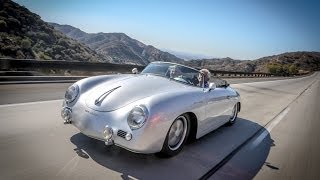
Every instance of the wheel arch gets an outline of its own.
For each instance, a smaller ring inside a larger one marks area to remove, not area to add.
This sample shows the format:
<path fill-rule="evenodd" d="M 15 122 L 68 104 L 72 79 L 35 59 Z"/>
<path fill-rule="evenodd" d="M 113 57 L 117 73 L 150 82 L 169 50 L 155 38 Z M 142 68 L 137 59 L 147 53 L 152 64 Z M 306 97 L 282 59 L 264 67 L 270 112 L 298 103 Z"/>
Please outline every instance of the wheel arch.
<path fill-rule="evenodd" d="M 237 102 L 238 106 L 238 112 L 240 112 L 241 108 L 241 102 Z"/>
<path fill-rule="evenodd" d="M 189 117 L 190 123 L 190 130 L 189 135 L 187 141 L 188 142 L 194 142 L 192 141 L 196 140 L 196 138 L 198 127 L 198 123 L 197 116 L 192 112 L 185 112 L 187 113 L 183 113 L 185 114 Z"/>

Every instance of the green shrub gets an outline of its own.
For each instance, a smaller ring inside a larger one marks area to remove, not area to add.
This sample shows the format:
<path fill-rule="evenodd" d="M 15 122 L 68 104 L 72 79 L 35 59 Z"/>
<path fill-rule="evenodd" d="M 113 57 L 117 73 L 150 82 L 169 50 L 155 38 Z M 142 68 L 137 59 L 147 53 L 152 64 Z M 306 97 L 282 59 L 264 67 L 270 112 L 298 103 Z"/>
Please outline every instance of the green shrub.
<path fill-rule="evenodd" d="M 276 75 L 280 75 L 284 76 L 297 74 L 298 73 L 298 69 L 297 69 L 296 65 L 287 65 L 289 64 L 285 65 L 275 63 L 271 64 L 268 64 L 267 66 L 269 73 L 276 74 Z"/>
<path fill-rule="evenodd" d="M 57 45 L 53 45 L 53 51 L 58 54 L 62 53 L 60 52 L 63 51 L 65 48 L 63 46 Z"/>
<path fill-rule="evenodd" d="M 57 43 L 58 44 L 62 46 L 67 47 L 69 46 L 67 41 L 65 40 L 66 39 L 60 38 Z"/>
<path fill-rule="evenodd" d="M 23 39 L 21 42 L 21 47 L 24 49 L 30 49 L 31 47 L 31 41 L 28 39 Z"/>
<path fill-rule="evenodd" d="M 47 34 L 42 32 L 38 32 L 37 34 L 36 32 L 36 36 L 39 36 L 37 37 L 45 42 L 51 42 L 50 36 Z"/>
<path fill-rule="evenodd" d="M 46 48 L 45 53 L 48 54 L 52 54 L 53 52 L 52 48 L 48 48 L 50 47 Z"/>
<path fill-rule="evenodd" d="M 16 53 L 16 58 L 20 59 L 24 59 L 25 57 L 24 53 L 20 50 L 19 49 Z"/>
<path fill-rule="evenodd" d="M 0 12 L 0 16 L 5 17 L 7 18 L 8 16 L 7 12 L 3 10 L 1 11 Z"/>
<path fill-rule="evenodd" d="M 297 74 L 298 73 L 298 69 L 296 65 L 293 64 L 289 66 L 288 70 L 289 74 Z"/>
<path fill-rule="evenodd" d="M 7 24 L 4 20 L 0 20 L 0 31 L 3 31 L 7 29 Z"/>
<path fill-rule="evenodd" d="M 21 23 L 20 22 L 20 21 L 12 17 L 10 17 L 6 20 L 8 20 L 7 23 L 8 24 L 10 28 L 14 28 L 15 29 L 19 28 Z"/>
<path fill-rule="evenodd" d="M 53 59 L 51 57 L 47 55 L 43 52 L 39 52 L 38 55 L 39 59 L 44 60 L 48 60 Z"/>

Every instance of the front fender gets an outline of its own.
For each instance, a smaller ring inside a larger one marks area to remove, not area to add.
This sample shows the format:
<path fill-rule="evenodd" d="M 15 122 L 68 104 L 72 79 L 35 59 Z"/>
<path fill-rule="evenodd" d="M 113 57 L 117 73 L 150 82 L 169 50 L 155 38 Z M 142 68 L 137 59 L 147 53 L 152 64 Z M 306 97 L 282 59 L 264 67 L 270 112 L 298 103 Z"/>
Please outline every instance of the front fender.
<path fill-rule="evenodd" d="M 173 122 L 178 116 L 187 112 L 191 112 L 195 114 L 198 119 L 205 118 L 205 107 L 206 101 L 204 92 L 200 90 L 199 92 L 176 92 L 159 94 L 149 98 L 145 99 L 145 104 L 142 100 L 140 103 L 146 105 L 149 110 L 150 116 L 146 124 L 145 123 L 145 128 L 157 133 L 157 136 L 162 138 L 157 138 L 159 142 L 163 145 L 168 131 Z"/>

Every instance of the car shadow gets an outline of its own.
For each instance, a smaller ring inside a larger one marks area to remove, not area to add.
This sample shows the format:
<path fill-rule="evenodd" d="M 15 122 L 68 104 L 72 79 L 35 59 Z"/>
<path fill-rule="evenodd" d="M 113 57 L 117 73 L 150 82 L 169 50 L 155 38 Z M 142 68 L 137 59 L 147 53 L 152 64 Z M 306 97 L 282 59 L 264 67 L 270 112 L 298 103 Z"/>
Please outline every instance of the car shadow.
<path fill-rule="evenodd" d="M 275 146 L 274 142 L 271 138 L 269 132 L 263 127 L 254 137 L 247 142 L 245 146 L 244 146 L 222 167 L 214 174 L 209 178 L 210 180 L 219 179 L 238 180 L 249 179 L 253 179 L 261 169 L 262 167 L 265 169 L 270 169 L 277 172 L 280 168 L 276 165 L 266 161 L 267 156 L 268 157 L 271 147 Z"/>
<path fill-rule="evenodd" d="M 133 153 L 116 146 L 105 146 L 104 142 L 90 138 L 80 133 L 74 135 L 69 139 L 76 147 L 74 150 L 76 154 L 84 159 L 88 159 L 90 158 L 99 164 L 109 169 L 122 174 L 121 177 L 124 179 L 130 179 L 134 178 L 141 179 L 198 179 L 225 158 L 228 154 L 245 142 L 250 137 L 263 127 L 258 124 L 246 119 L 238 118 L 236 122 L 233 126 L 223 126 L 190 144 L 187 144 L 182 151 L 178 155 L 168 159 L 162 159 L 150 154 L 141 154 Z M 255 172 L 249 172 L 255 174 L 256 174 L 262 166 L 263 166 L 268 155 L 272 144 L 267 145 L 264 143 L 257 146 L 257 148 L 263 147 L 263 151 L 254 156 L 254 161 L 259 162 L 254 165 Z M 268 134 L 263 141 L 273 142 Z"/>

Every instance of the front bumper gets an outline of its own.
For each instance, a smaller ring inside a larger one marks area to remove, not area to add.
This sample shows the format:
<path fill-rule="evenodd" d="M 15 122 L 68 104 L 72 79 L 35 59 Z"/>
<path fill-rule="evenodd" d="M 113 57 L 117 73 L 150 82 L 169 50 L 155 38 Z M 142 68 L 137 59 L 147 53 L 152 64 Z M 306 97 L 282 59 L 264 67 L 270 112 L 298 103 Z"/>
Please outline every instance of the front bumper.
<path fill-rule="evenodd" d="M 117 110 L 109 112 L 101 112 L 95 111 L 78 102 L 72 107 L 63 107 L 63 109 L 69 108 L 71 113 L 70 123 L 76 127 L 84 134 L 92 138 L 104 141 L 106 145 L 110 145 L 114 144 L 121 147 L 134 152 L 141 153 L 155 153 L 161 151 L 166 135 L 168 128 L 169 128 L 166 122 L 162 122 L 157 118 L 155 118 L 151 115 L 145 124 L 139 129 L 131 130 L 127 122 L 127 116 L 132 108 L 131 106 L 121 108 Z M 104 131 L 105 133 L 107 127 L 112 129 L 112 136 L 109 138 L 105 138 Z"/>

